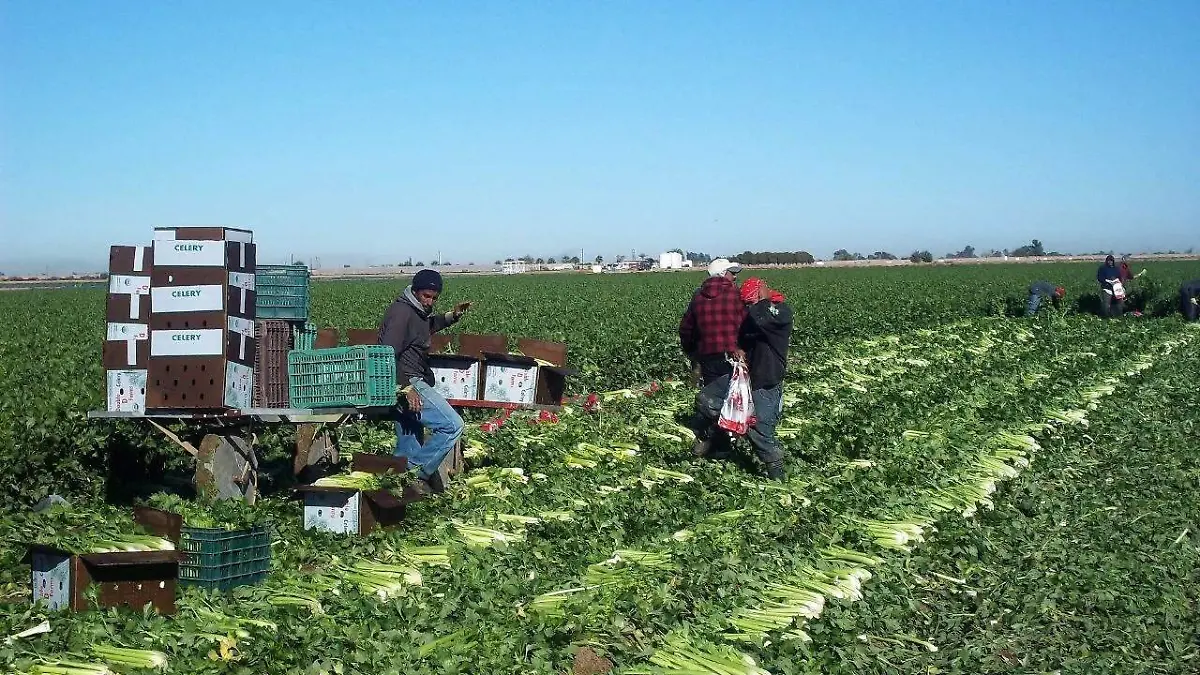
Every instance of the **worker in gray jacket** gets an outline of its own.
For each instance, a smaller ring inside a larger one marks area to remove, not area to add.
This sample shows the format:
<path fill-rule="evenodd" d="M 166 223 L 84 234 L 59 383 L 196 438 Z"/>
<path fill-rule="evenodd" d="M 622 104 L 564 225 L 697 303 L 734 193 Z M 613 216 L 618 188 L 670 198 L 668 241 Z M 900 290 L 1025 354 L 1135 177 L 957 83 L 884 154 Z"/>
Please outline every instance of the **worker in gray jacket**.
<path fill-rule="evenodd" d="M 460 416 L 434 388 L 434 379 L 429 363 L 429 352 L 432 334 L 456 323 L 471 306 L 470 302 L 461 303 L 448 312 L 437 314 L 433 308 L 443 288 L 442 276 L 435 270 L 424 269 L 415 274 L 412 282 L 388 309 L 380 326 L 378 343 L 395 349 L 397 383 L 405 389 L 396 424 L 397 441 L 395 455 L 406 457 L 410 465 L 418 468 L 420 476 L 435 493 L 445 491 L 437 470 L 463 433 L 463 422 Z"/>

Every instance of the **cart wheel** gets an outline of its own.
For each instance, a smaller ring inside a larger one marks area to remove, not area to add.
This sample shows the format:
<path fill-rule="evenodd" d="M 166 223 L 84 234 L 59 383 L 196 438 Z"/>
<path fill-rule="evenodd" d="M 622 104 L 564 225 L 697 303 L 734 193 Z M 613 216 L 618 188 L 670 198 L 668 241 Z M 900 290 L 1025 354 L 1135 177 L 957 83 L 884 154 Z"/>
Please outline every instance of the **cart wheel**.
<path fill-rule="evenodd" d="M 244 500 L 251 504 L 256 501 L 258 478 L 258 464 L 252 441 L 239 436 L 209 434 L 204 437 L 196 457 L 195 481 L 198 493 L 218 499 L 233 499 Z"/>

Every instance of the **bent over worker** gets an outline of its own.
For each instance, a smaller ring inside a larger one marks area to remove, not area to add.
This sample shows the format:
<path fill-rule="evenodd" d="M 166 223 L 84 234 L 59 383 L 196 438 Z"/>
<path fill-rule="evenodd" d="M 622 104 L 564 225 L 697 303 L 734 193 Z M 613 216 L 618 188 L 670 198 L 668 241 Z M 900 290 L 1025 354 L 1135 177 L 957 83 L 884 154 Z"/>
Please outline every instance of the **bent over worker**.
<path fill-rule="evenodd" d="M 709 413 L 714 403 L 718 414 L 727 393 L 732 369 L 731 361 L 745 357 L 737 345 L 738 332 L 745 315 L 745 309 L 734 281 L 741 268 L 739 264 L 720 258 L 711 262 L 708 269 L 709 276 L 695 293 L 682 318 L 679 328 L 680 346 L 694 366 L 699 366 L 701 390 L 697 396 L 693 428 L 697 437 L 693 452 L 698 456 L 705 456 L 715 443 L 719 452 L 725 452 L 729 446 L 728 433 L 716 427 L 717 418 Z"/>
<path fill-rule="evenodd" d="M 1181 311 L 1185 321 L 1196 321 L 1200 315 L 1200 279 L 1196 279 L 1183 284 L 1180 289 L 1180 293 Z"/>
<path fill-rule="evenodd" d="M 1056 307 L 1065 295 L 1065 289 L 1060 286 L 1056 286 L 1047 281 L 1038 281 L 1030 286 L 1027 307 L 1026 316 L 1034 316 L 1042 303 L 1045 299 L 1049 299 Z"/>
<path fill-rule="evenodd" d="M 432 311 L 443 287 L 441 275 L 436 270 L 424 269 L 416 274 L 411 283 L 387 310 L 380 327 L 378 341 L 395 349 L 397 383 L 406 389 L 395 425 L 397 437 L 395 455 L 406 457 L 411 465 L 419 468 L 419 475 L 433 492 L 441 492 L 445 489 L 437 470 L 463 432 L 463 421 L 442 395 L 434 389 L 435 380 L 428 360 L 432 334 L 458 322 L 472 304 L 468 302 L 461 303 L 448 312 L 438 314 Z"/>
<path fill-rule="evenodd" d="M 749 309 L 739 334 L 739 344 L 746 353 L 756 421 L 746 433 L 758 457 L 766 467 L 768 479 L 784 480 L 783 461 L 784 453 L 776 437 L 776 429 L 782 410 L 783 385 L 793 324 L 793 311 L 782 294 L 769 288 L 762 280 L 752 277 L 744 281 L 741 288 L 741 297 Z"/>

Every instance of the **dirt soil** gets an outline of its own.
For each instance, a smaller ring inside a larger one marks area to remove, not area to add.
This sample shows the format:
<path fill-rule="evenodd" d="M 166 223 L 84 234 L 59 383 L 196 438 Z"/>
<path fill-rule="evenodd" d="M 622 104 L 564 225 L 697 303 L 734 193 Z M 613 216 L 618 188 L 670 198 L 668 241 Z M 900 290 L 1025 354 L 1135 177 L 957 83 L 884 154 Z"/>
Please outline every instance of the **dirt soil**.
<path fill-rule="evenodd" d="M 599 656 L 594 650 L 589 647 L 582 647 L 576 654 L 573 666 L 573 675 L 603 675 L 612 671 L 614 664 L 606 658 Z"/>

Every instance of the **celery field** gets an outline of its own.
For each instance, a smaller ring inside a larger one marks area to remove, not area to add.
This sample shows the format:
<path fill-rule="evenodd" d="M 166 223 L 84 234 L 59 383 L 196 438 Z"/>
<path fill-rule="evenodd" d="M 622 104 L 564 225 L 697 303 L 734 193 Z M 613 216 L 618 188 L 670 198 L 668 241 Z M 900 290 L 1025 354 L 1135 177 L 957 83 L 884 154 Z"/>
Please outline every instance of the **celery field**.
<path fill-rule="evenodd" d="M 779 435 L 788 453 L 786 483 L 766 482 L 741 441 L 742 463 L 694 460 L 686 424 L 694 395 L 674 329 L 701 275 L 684 273 L 447 278 L 444 306 L 471 299 L 476 307 L 454 330 L 553 339 L 569 343 L 568 361 L 580 371 L 572 393 L 598 395 L 599 409 L 571 403 L 551 423 L 519 412 L 494 431 L 483 431 L 487 411 L 466 416 L 468 468 L 443 495 L 412 505 L 399 528 L 359 538 L 304 531 L 301 504 L 291 498 L 291 427 L 259 428 L 263 498 L 252 517 L 270 526 L 272 564 L 266 581 L 219 595 L 181 588 L 175 617 L 143 611 L 50 612 L 30 604 L 30 567 L 21 561 L 27 543 L 131 536 L 130 508 L 155 494 L 186 489 L 192 460 L 147 424 L 88 421 L 86 411 L 103 407 L 104 289 L 0 292 L 0 504 L 0 672 L 355 673 L 576 673 L 1195 673 L 1200 665 L 1200 324 L 1183 324 L 1176 309 L 1179 283 L 1200 276 L 1200 262 L 1150 262 L 1132 288 L 1131 308 L 1143 314 L 1102 321 L 1093 312 L 1099 297 L 1091 263 L 751 271 L 786 294 L 797 313 Z M 374 328 L 402 281 L 315 281 L 314 320 L 323 327 Z M 363 422 L 339 431 L 346 451 L 390 454 L 395 437 L 388 423 Z M 1065 307 L 1023 318 L 1027 287 L 1041 278 L 1067 287 Z M 50 493 L 70 499 L 71 510 L 38 516 L 29 508 Z M 150 650 L 155 659 L 136 666 L 122 648 Z M 52 670 L 61 661 L 92 669 Z"/>

